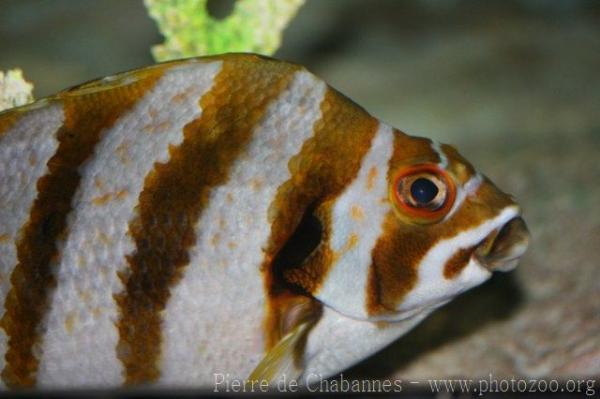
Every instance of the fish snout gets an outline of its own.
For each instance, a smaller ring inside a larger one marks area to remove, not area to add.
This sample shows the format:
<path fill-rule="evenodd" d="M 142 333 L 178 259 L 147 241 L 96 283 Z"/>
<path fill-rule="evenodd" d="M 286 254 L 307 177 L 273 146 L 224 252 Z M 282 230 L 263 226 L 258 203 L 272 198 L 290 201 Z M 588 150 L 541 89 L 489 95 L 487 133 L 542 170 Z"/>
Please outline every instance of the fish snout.
<path fill-rule="evenodd" d="M 518 216 L 511 219 L 503 225 L 488 235 L 477 248 L 474 255 L 480 263 L 490 271 L 510 271 L 516 267 L 521 257 L 526 251 L 528 247 L 530 239 L 530 234 L 524 220 Z"/>

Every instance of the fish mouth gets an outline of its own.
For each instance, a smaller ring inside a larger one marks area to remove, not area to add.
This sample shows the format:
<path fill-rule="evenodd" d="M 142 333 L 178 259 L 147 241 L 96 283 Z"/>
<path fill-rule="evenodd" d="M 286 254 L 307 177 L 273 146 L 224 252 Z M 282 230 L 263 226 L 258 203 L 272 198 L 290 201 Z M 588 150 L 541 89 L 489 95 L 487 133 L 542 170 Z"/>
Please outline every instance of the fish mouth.
<path fill-rule="evenodd" d="M 524 221 L 519 215 L 511 219 L 499 228 L 490 233 L 478 246 L 474 255 L 481 265 L 491 271 L 510 271 L 516 267 L 520 259 L 529 246 L 530 234 Z"/>

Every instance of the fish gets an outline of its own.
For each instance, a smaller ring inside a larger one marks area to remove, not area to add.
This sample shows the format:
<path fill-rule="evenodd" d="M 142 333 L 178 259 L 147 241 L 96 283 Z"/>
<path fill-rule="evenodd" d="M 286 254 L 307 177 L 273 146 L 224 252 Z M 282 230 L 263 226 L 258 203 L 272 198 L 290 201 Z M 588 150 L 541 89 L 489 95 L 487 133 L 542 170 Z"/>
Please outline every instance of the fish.
<path fill-rule="evenodd" d="M 0 114 L 0 366 L 2 389 L 36 388 L 49 389 L 140 387 L 216 388 L 232 381 L 300 381 L 303 385 L 339 373 L 398 339 L 432 312 L 466 290 L 488 280 L 494 271 L 513 270 L 527 248 L 530 237 L 517 202 L 474 168 L 453 146 L 405 133 L 380 121 L 300 65 L 252 54 L 228 54 L 167 62 L 99 79 Z"/>

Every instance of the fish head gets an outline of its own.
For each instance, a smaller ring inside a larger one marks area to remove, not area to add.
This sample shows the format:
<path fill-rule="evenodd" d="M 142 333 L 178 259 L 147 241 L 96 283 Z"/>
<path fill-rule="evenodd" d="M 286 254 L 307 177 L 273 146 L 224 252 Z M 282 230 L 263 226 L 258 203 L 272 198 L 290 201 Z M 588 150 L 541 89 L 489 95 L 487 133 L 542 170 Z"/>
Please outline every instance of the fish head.
<path fill-rule="evenodd" d="M 388 180 L 388 200 L 391 210 L 384 223 L 381 235 L 372 255 L 373 261 L 370 280 L 371 289 L 367 298 L 367 312 L 371 318 L 390 320 L 405 318 L 424 310 L 444 304 L 458 294 L 487 280 L 494 271 L 508 271 L 514 268 L 528 247 L 529 234 L 520 209 L 513 197 L 500 190 L 492 181 L 480 173 L 452 146 L 436 144 L 425 139 L 406 137 L 406 145 L 398 147 L 392 156 Z M 404 155 L 409 140 L 415 151 L 409 156 Z"/>
<path fill-rule="evenodd" d="M 520 209 L 512 196 L 505 193 L 479 172 L 453 147 L 393 130 L 392 139 L 378 149 L 374 142 L 372 161 L 367 153 L 357 179 L 341 195 L 322 205 L 318 211 L 324 227 L 324 237 L 321 244 L 308 260 L 309 264 L 315 257 L 330 265 L 319 270 L 324 274 L 319 285 L 309 287 L 312 295 L 324 305 L 345 316 L 364 321 L 400 321 L 443 305 L 457 295 L 487 280 L 494 271 L 507 271 L 514 268 L 528 247 L 529 234 Z M 315 274 L 314 268 L 308 268 L 308 273 Z"/>

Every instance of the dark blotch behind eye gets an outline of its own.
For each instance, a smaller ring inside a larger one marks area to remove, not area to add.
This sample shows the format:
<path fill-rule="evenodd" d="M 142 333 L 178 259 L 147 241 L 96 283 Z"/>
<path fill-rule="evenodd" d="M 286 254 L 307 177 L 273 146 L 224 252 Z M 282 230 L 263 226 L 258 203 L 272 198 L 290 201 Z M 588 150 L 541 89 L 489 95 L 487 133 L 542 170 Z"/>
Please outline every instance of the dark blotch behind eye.
<path fill-rule="evenodd" d="M 415 202 L 419 205 L 426 205 L 432 201 L 437 195 L 439 190 L 435 183 L 428 179 L 424 178 L 417 178 L 412 184 L 410 188 L 411 194 Z"/>

